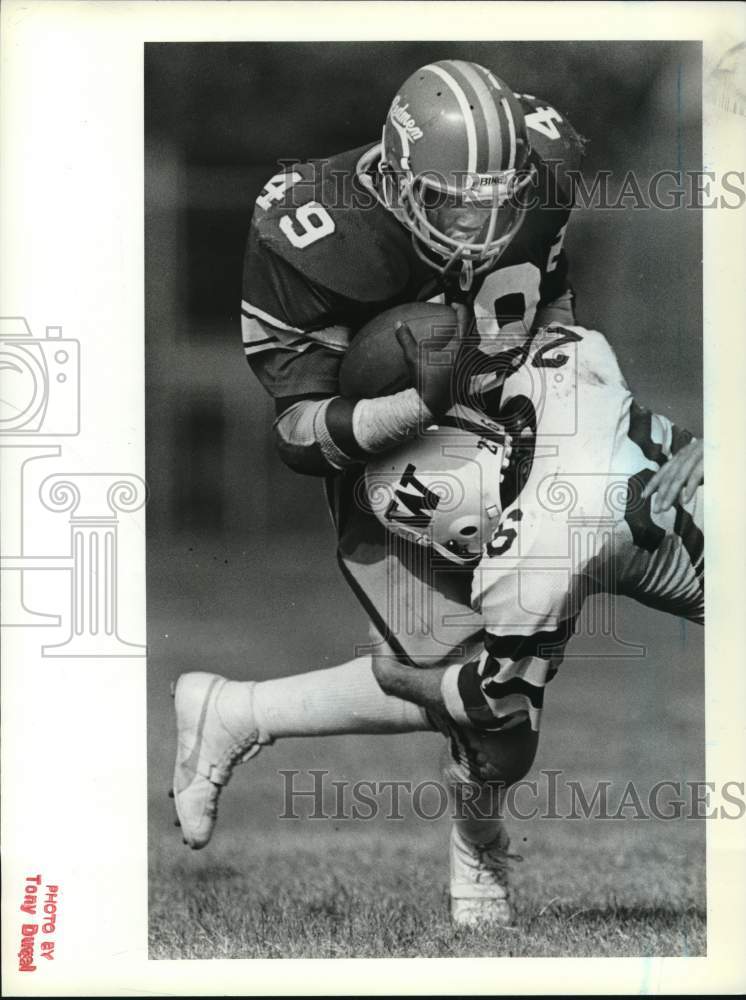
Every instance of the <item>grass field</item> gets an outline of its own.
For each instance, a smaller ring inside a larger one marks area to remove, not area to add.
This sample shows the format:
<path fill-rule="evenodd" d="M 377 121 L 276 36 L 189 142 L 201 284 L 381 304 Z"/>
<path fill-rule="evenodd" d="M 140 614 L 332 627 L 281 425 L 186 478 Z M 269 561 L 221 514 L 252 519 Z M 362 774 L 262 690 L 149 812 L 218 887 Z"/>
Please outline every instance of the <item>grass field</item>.
<path fill-rule="evenodd" d="M 697 833 L 677 832 L 673 845 L 667 830 L 642 831 L 616 827 L 602 839 L 555 822 L 535 833 L 523 864 L 515 868 L 516 930 L 453 931 L 447 919 L 446 844 L 442 829 L 397 831 L 390 837 L 376 831 L 276 834 L 220 850 L 217 856 L 175 858 L 171 843 L 155 849 L 151 873 L 151 958 L 447 957 L 482 956 L 686 956 L 706 954 L 702 851 Z"/>
<path fill-rule="evenodd" d="M 436 779 L 442 739 L 435 734 L 388 737 L 339 737 L 281 741 L 238 770 L 221 801 L 220 820 L 212 843 L 200 853 L 184 848 L 166 795 L 173 761 L 174 739 L 169 682 L 185 669 L 216 669 L 236 677 L 269 677 L 344 661 L 365 628 L 364 618 L 329 563 L 317 558 L 325 542 L 299 533 L 283 560 L 248 548 L 239 552 L 205 544 L 161 557 L 152 545 L 149 571 L 150 621 L 150 953 L 153 958 L 448 956 L 677 956 L 705 954 L 705 824 L 695 820 L 539 820 L 510 823 L 513 847 L 525 860 L 514 868 L 516 931 L 453 932 L 447 921 L 447 817 L 429 823 L 405 809 L 403 820 L 279 819 L 284 807 L 282 769 L 328 769 L 330 780 Z M 704 775 L 703 663 L 702 630 L 620 601 L 617 635 L 644 645 L 645 656 L 581 657 L 598 649 L 598 640 L 582 634 L 572 641 L 566 663 L 550 687 L 536 769 L 562 769 L 562 781 L 612 781 L 611 801 L 618 800 L 627 781 L 633 781 L 643 797 L 656 781 L 695 781 Z"/>

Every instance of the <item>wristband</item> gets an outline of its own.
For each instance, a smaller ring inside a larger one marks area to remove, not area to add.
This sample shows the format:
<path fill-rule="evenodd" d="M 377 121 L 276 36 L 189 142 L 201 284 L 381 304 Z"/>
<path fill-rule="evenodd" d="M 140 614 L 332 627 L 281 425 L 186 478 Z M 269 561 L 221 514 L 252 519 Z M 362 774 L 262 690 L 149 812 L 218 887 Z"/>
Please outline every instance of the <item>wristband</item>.
<path fill-rule="evenodd" d="M 340 470 L 351 464 L 354 460 L 341 450 L 330 434 L 326 419 L 326 413 L 333 399 L 325 399 L 315 411 L 313 421 L 314 435 L 324 456 L 329 464 L 335 469 Z"/>

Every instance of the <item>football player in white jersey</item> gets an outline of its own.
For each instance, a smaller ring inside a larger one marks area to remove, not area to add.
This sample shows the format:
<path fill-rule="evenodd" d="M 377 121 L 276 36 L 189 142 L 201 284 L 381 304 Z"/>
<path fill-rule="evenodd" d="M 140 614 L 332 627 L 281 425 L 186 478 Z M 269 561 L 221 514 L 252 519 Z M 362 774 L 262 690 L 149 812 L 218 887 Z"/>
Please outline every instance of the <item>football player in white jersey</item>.
<path fill-rule="evenodd" d="M 470 611 L 479 616 L 483 629 L 483 648 L 448 665 L 420 671 L 388 657 L 376 660 L 376 675 L 386 693 L 422 704 L 451 739 L 453 760 L 445 772 L 452 783 L 473 783 L 470 799 L 480 815 L 495 807 L 492 825 L 482 817 L 454 824 L 451 848 L 451 912 L 459 923 L 476 923 L 502 912 L 508 838 L 499 817 L 499 798 L 513 775 L 529 769 L 537 746 L 526 733 L 538 734 L 546 686 L 558 669 L 584 600 L 593 593 L 625 594 L 653 608 L 704 623 L 704 569 L 702 445 L 670 422 L 635 403 L 607 340 L 596 331 L 557 325 L 538 331 L 510 354 L 512 371 L 499 387 L 501 423 L 494 423 L 480 411 L 457 406 L 419 438 L 370 462 L 365 473 L 371 508 L 393 536 L 413 540 L 472 570 Z M 452 616 L 431 623 L 445 643 L 455 620 Z M 515 742 L 506 738 L 511 731 L 521 735 Z"/>
<path fill-rule="evenodd" d="M 507 420 L 491 429 L 489 419 L 455 406 L 437 427 L 368 464 L 367 475 L 373 510 L 391 532 L 420 542 L 473 566 L 471 608 L 481 616 L 486 633 L 483 652 L 472 661 L 436 672 L 387 667 L 393 681 L 383 686 L 402 696 L 405 686 L 394 679 L 405 675 L 433 708 L 443 704 L 452 720 L 465 726 L 496 731 L 528 719 L 538 731 L 545 685 L 556 671 L 585 598 L 595 593 L 624 594 L 652 607 L 704 624 L 704 553 L 701 443 L 663 417 L 638 405 L 626 385 L 609 344 L 600 333 L 577 327 L 551 326 L 526 341 L 524 360 L 502 385 L 502 408 Z M 437 498 L 449 473 L 465 486 L 457 502 Z M 414 494 L 428 499 L 416 505 L 399 501 Z M 493 484 L 503 476 L 497 495 Z"/>

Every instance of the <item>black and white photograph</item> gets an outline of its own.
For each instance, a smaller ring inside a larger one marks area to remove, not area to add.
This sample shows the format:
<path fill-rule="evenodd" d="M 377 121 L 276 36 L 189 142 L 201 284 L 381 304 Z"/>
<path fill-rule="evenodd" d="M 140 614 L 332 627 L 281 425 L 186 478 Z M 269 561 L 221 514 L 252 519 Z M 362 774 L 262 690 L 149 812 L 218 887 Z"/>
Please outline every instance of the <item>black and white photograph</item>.
<path fill-rule="evenodd" d="M 437 3 L 216 0 L 5 0 L 0 10 L 0 635 L 2 659 L 2 993 L 8 996 L 542 995 L 742 994 L 746 983 L 746 676 L 742 668 L 746 374 L 746 17 L 739 3 Z"/>
<path fill-rule="evenodd" d="M 150 780 L 150 944 L 152 957 L 697 956 L 706 952 L 704 777 L 701 45 L 666 41 L 577 43 L 154 44 L 146 46 L 146 300 Z"/>

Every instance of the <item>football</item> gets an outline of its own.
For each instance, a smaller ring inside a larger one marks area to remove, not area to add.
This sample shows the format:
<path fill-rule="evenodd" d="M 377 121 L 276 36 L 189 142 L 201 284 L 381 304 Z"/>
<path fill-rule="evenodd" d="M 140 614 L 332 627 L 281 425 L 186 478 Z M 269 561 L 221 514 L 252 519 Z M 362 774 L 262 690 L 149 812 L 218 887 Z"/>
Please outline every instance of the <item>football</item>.
<path fill-rule="evenodd" d="M 452 331 L 457 322 L 455 310 L 448 305 L 422 302 L 415 302 L 397 306 L 381 313 L 359 330 L 353 338 L 341 364 L 339 376 L 340 392 L 346 398 L 371 398 L 395 393 L 412 386 L 412 377 L 404 354 L 396 336 L 397 323 L 406 323 L 417 343 L 447 331 Z"/>

